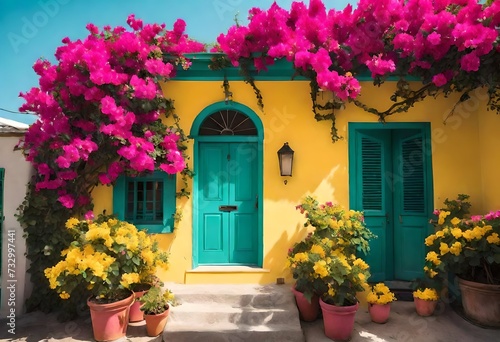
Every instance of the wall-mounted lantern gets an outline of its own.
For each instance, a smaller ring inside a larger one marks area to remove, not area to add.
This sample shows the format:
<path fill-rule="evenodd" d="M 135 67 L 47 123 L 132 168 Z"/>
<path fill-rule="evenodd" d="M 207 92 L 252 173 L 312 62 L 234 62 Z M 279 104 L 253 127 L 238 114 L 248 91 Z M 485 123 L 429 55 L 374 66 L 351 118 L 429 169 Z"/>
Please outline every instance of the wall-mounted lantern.
<path fill-rule="evenodd" d="M 277 153 L 278 155 L 280 172 L 281 176 L 292 176 L 292 172 L 293 160 L 294 151 L 289 147 L 288 142 L 285 142 L 283 146 L 279 149 Z M 284 183 L 287 184 L 287 182 L 285 179 Z"/>

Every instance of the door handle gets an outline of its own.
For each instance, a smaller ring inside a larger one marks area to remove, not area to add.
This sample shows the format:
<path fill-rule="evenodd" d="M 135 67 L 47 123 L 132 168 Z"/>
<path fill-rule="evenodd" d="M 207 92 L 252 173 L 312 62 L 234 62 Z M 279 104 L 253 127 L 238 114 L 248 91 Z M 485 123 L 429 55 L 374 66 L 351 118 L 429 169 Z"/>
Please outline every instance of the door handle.
<path fill-rule="evenodd" d="M 233 205 L 223 205 L 219 206 L 219 211 L 225 212 L 229 212 L 237 210 L 237 206 Z"/>
<path fill-rule="evenodd" d="M 258 209 L 258 195 L 256 195 L 256 197 L 255 208 Z"/>
<path fill-rule="evenodd" d="M 387 223 L 391 222 L 389 220 L 389 215 L 387 212 L 385 215 L 386 219 L 386 223 Z"/>

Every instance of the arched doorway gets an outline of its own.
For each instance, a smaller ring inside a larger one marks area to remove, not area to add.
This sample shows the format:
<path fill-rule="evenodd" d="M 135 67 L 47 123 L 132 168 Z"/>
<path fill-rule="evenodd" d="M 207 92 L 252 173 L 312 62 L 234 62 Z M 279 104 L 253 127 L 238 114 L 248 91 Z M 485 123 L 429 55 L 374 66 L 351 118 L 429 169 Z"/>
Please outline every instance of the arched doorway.
<path fill-rule="evenodd" d="M 204 265 L 245 265 L 262 266 L 262 152 L 263 130 L 262 123 L 256 114 L 246 106 L 237 103 L 227 104 L 221 101 L 204 109 L 195 120 L 190 134 L 195 140 L 194 170 L 193 235 L 193 266 Z"/>

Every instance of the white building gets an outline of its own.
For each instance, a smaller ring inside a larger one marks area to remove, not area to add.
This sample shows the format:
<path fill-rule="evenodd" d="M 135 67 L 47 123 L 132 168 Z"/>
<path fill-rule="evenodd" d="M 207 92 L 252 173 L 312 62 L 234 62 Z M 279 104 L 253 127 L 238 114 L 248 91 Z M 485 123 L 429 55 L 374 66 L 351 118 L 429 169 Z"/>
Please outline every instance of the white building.
<path fill-rule="evenodd" d="M 17 209 L 24 199 L 27 185 L 33 173 L 31 165 L 25 160 L 21 152 L 13 150 L 29 126 L 26 124 L 0 117 L 0 216 L 1 238 L 1 287 L 0 318 L 6 318 L 13 313 L 17 316 L 24 312 L 24 303 L 31 290 L 31 285 L 27 272 L 28 264 L 25 256 L 26 246 L 22 228 L 16 218 Z"/>

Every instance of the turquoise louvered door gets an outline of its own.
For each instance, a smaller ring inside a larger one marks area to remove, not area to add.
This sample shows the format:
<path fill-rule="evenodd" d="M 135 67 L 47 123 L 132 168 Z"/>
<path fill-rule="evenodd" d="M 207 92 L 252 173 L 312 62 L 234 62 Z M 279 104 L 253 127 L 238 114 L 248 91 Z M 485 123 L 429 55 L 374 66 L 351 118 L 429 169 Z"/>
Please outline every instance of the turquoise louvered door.
<path fill-rule="evenodd" d="M 429 200 L 431 189 L 429 170 L 430 154 L 426 153 L 425 139 L 422 129 L 378 129 L 376 130 L 358 130 L 354 136 L 355 160 L 351 161 L 351 177 L 356 177 L 351 192 L 353 209 L 364 210 L 366 225 L 379 237 L 370 242 L 371 251 L 366 258 L 372 274 L 370 281 L 401 280 L 412 280 L 423 275 L 422 267 L 425 255 L 424 239 L 428 232 Z"/>
<path fill-rule="evenodd" d="M 199 159 L 198 191 L 200 198 L 197 210 L 199 215 L 198 244 L 198 252 L 199 264 L 239 264 L 252 265 L 257 264 L 258 242 L 257 231 L 257 166 L 256 162 L 257 148 L 255 143 L 217 143 L 205 142 L 200 144 Z"/>
<path fill-rule="evenodd" d="M 358 134 L 356 142 L 357 152 L 356 182 L 358 191 L 354 194 L 357 204 L 355 209 L 363 210 L 366 224 L 378 237 L 370 242 L 371 251 L 366 257 L 366 261 L 370 265 L 371 281 L 377 281 L 393 278 L 393 233 L 391 216 L 392 216 L 392 197 L 390 184 L 387 180 L 388 171 L 392 166 L 392 156 L 390 152 L 390 136 L 385 131 L 379 130 L 368 134 L 362 133 Z"/>
<path fill-rule="evenodd" d="M 393 147 L 394 153 L 397 158 L 394 168 L 396 176 L 393 181 L 394 185 L 394 202 L 395 216 L 394 220 L 395 262 L 395 279 L 411 280 L 422 276 L 422 269 L 424 265 L 425 251 L 423 247 L 423 242 L 428 233 L 429 209 L 426 204 L 428 200 L 426 165 L 425 140 L 422 132 L 414 130 L 394 131 Z"/>

